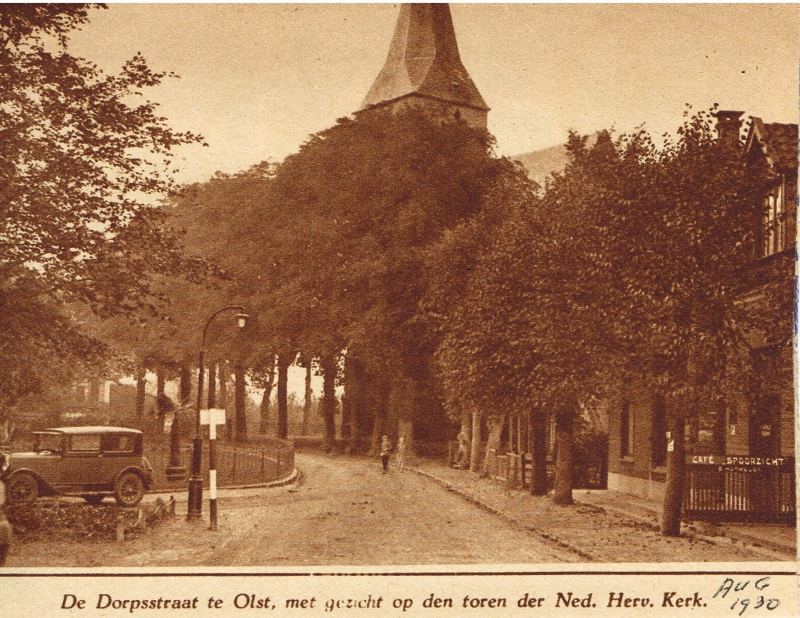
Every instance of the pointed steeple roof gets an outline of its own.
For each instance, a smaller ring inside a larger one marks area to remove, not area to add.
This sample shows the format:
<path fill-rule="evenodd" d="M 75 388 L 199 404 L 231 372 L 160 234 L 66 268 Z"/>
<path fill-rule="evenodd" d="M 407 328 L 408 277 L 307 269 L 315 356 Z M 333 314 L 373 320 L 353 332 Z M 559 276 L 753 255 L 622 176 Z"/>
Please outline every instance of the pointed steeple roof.
<path fill-rule="evenodd" d="M 446 3 L 402 4 L 386 63 L 363 101 L 361 109 L 388 102 L 410 95 L 418 95 L 487 111 L 489 110 L 461 61 L 449 7 Z"/>

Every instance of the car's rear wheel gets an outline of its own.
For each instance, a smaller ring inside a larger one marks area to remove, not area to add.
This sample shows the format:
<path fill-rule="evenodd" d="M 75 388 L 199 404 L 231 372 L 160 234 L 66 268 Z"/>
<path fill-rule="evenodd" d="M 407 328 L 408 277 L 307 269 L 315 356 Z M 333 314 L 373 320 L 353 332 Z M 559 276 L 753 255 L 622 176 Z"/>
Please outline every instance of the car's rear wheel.
<path fill-rule="evenodd" d="M 33 502 L 38 498 L 39 492 L 38 481 L 34 476 L 28 473 L 21 472 L 12 476 L 6 483 L 7 496 L 9 503 L 14 504 L 29 503 Z"/>
<path fill-rule="evenodd" d="M 94 505 L 99 505 L 104 500 L 105 496 L 104 494 L 85 494 L 81 496 L 88 504 Z"/>
<path fill-rule="evenodd" d="M 118 477 L 115 484 L 114 491 L 115 499 L 120 506 L 129 507 L 135 506 L 142 500 L 144 493 L 144 483 L 142 477 L 134 472 L 125 472 Z"/>

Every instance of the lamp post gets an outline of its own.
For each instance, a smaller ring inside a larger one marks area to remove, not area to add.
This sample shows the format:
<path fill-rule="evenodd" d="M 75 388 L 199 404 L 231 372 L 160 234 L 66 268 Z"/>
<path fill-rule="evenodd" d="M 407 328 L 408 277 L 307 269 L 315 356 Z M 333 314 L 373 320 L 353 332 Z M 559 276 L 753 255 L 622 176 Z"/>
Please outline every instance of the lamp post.
<path fill-rule="evenodd" d="M 211 323 L 217 315 L 226 311 L 233 310 L 238 311 L 237 318 L 239 328 L 244 328 L 248 316 L 244 312 L 244 308 L 240 306 L 228 306 L 220 309 L 209 317 L 203 330 L 198 366 L 197 410 L 193 446 L 191 470 L 188 489 L 188 505 L 187 520 L 201 519 L 202 513 L 202 497 L 203 485 L 201 465 L 202 459 L 202 439 L 200 419 L 202 404 L 204 373 L 204 360 L 207 331 Z"/>

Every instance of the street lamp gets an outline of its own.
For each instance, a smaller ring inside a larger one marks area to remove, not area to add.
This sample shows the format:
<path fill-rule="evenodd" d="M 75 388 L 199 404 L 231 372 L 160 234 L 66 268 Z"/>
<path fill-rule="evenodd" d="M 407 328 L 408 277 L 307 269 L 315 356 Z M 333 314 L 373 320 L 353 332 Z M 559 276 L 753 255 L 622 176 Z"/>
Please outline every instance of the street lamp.
<path fill-rule="evenodd" d="M 233 310 L 238 311 L 236 316 L 239 329 L 244 327 L 249 316 L 244 313 L 244 308 L 240 306 L 228 306 L 220 309 L 210 316 L 204 327 L 199 354 L 199 364 L 197 402 L 197 410 L 193 446 L 191 472 L 189 479 L 188 494 L 188 511 L 187 516 L 188 520 L 200 519 L 202 515 L 202 498 L 203 484 L 201 467 L 202 455 L 201 412 L 202 404 L 204 373 L 204 360 L 207 332 L 211 323 L 217 315 L 226 311 Z"/>

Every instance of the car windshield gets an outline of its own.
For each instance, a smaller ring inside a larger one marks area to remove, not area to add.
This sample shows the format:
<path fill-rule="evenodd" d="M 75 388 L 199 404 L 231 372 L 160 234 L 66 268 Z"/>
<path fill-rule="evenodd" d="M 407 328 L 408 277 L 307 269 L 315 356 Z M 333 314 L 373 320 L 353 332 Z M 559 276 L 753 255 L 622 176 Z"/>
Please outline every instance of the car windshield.
<path fill-rule="evenodd" d="M 62 434 L 48 433 L 35 434 L 34 452 L 61 452 L 62 448 Z"/>

